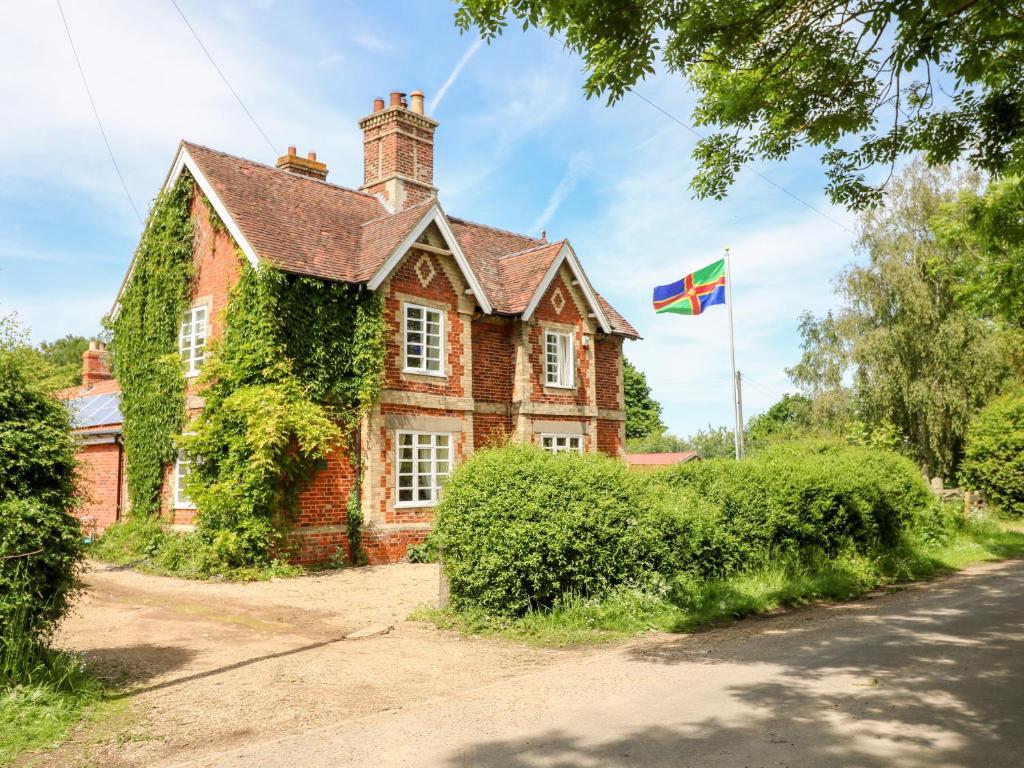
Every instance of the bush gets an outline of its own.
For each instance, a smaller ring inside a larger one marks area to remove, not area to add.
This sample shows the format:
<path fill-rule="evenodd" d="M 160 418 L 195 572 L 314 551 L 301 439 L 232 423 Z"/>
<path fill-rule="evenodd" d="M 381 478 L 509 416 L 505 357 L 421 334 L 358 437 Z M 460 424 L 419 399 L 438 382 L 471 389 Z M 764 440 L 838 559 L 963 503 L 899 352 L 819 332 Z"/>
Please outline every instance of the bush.
<path fill-rule="evenodd" d="M 510 446 L 482 451 L 457 470 L 447 484 L 438 511 L 436 535 L 450 582 L 453 607 L 509 616 L 550 608 L 568 599 L 598 597 L 620 586 L 651 590 L 682 580 L 719 578 L 771 562 L 774 558 L 836 553 L 852 547 L 865 553 L 900 545 L 909 531 L 935 520 L 938 506 L 912 463 L 894 454 L 828 444 L 777 447 L 742 462 L 722 459 L 688 463 L 662 473 L 631 473 L 622 463 L 600 455 L 549 454 L 530 446 Z"/>
<path fill-rule="evenodd" d="M 0 677 L 0 684 L 20 681 L 38 661 L 56 624 L 68 611 L 75 595 L 75 579 L 82 555 L 82 538 L 79 523 L 70 513 L 74 506 L 74 448 L 70 437 L 68 417 L 62 405 L 26 381 L 13 355 L 0 351 Z"/>
<path fill-rule="evenodd" d="M 706 538 L 695 532 L 705 524 L 699 513 L 684 517 L 670 499 L 620 462 L 600 455 L 550 454 L 534 447 L 518 445 L 482 450 L 456 471 L 447 484 L 438 511 L 436 535 L 451 586 L 454 607 L 474 605 L 497 614 L 520 615 L 529 610 L 551 606 L 562 594 L 599 595 L 615 584 L 648 582 L 654 574 L 678 570 L 683 564 L 688 543 Z M 685 506 L 693 511 L 702 509 L 696 499 L 688 498 Z"/>
<path fill-rule="evenodd" d="M 969 428 L 966 440 L 964 461 L 961 468 L 962 481 L 969 487 L 984 490 L 987 499 L 1003 512 L 1017 516 L 1024 516 L 1024 389 L 1019 389 L 995 399 L 982 409 Z"/>

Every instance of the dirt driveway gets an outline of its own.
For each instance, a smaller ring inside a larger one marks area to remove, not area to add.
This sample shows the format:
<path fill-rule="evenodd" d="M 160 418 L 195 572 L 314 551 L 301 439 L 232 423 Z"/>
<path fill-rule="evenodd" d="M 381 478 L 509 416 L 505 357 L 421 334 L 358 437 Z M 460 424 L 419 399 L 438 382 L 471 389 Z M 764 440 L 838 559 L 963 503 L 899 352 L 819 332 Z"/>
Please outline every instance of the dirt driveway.
<path fill-rule="evenodd" d="M 377 713 L 392 714 L 412 705 L 485 686 L 587 651 L 550 651 L 479 639 L 468 639 L 404 620 L 415 607 L 437 601 L 438 574 L 436 565 L 402 565 L 356 569 L 253 584 L 197 582 L 151 576 L 92 563 L 87 592 L 63 628 L 59 644 L 84 652 L 104 676 L 127 682 L 128 712 L 104 727 L 98 744 L 87 728 L 76 734 L 73 743 L 31 765 L 151 766 L 196 759 L 235 747 Z"/>
<path fill-rule="evenodd" d="M 1024 560 L 975 567 L 945 579 L 838 605 L 815 606 L 686 636 L 650 635 L 607 647 L 567 651 L 537 650 L 495 641 L 469 640 L 402 620 L 412 607 L 435 599 L 437 572 L 432 566 L 394 566 L 254 585 L 192 583 L 122 572 L 94 572 L 89 596 L 66 629 L 67 644 L 85 649 L 111 672 L 135 677 L 130 716 L 98 746 L 76 733 L 78 742 L 47 758 L 48 765 L 169 766 L 176 768 L 335 768 L 348 765 L 514 768 L 831 766 L 835 768 L 931 768 L 1020 766 L 1024 750 Z M 392 625 L 392 631 L 359 639 L 351 633 Z"/>

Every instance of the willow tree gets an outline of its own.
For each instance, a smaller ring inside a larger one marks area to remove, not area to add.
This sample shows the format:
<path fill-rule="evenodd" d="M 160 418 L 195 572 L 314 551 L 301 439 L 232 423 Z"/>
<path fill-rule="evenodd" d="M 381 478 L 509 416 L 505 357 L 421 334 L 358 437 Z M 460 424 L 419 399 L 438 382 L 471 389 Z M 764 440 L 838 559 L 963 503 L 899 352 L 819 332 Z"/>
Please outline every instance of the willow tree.
<path fill-rule="evenodd" d="M 864 260 L 841 274 L 836 285 L 843 305 L 824 319 L 806 318 L 803 360 L 789 372 L 808 392 L 834 391 L 849 383 L 856 416 L 870 426 L 895 425 L 910 453 L 933 475 L 950 476 L 962 459 L 964 439 L 970 419 L 991 398 L 1011 371 L 1012 336 L 960 300 L 961 287 L 952 266 L 961 255 L 935 236 L 935 222 L 943 207 L 967 188 L 977 188 L 977 179 L 945 169 L 930 169 L 917 160 L 895 179 L 884 207 L 863 213 L 857 246 Z"/>

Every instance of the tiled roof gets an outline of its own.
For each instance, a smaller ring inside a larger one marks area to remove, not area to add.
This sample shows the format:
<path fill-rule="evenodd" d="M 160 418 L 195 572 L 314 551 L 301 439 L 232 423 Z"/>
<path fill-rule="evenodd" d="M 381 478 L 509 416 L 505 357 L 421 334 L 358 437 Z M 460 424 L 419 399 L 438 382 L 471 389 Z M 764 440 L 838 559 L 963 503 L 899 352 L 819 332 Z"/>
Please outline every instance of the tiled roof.
<path fill-rule="evenodd" d="M 639 334 L 633 326 L 600 294 L 596 294 L 598 302 L 605 313 L 612 328 L 613 332 L 635 339 L 641 338 Z"/>
<path fill-rule="evenodd" d="M 286 272 L 340 281 L 362 283 L 370 280 L 429 208 L 430 201 L 393 214 L 374 196 L 216 151 L 196 144 L 182 143 L 260 259 Z M 453 217 L 447 217 L 456 240 L 497 313 L 513 315 L 522 314 L 564 242 L 553 243 Z M 598 299 L 615 333 L 638 338 L 636 330 L 603 299 Z"/>
<path fill-rule="evenodd" d="M 684 452 L 656 453 L 626 453 L 623 457 L 626 462 L 632 465 L 667 466 L 685 462 L 700 458 L 698 453 L 690 451 Z"/>
<path fill-rule="evenodd" d="M 120 387 L 119 382 L 115 379 L 107 379 L 96 383 L 90 386 L 81 385 L 56 391 L 54 394 L 58 399 L 65 400 L 92 395 L 97 395 L 115 393 L 120 393 Z"/>

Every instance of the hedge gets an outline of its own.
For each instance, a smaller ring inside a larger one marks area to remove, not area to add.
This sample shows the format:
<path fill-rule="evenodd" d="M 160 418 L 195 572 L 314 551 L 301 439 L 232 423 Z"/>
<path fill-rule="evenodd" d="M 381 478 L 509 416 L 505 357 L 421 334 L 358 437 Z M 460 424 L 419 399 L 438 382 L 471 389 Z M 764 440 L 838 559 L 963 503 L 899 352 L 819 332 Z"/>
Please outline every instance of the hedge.
<path fill-rule="evenodd" d="M 961 469 L 962 479 L 968 487 L 984 490 L 987 499 L 1001 511 L 1016 516 L 1024 516 L 1024 389 L 1019 389 L 992 400 L 979 414 L 968 429 L 965 447 L 965 457 Z"/>
<path fill-rule="evenodd" d="M 685 573 L 702 579 L 737 572 L 784 552 L 833 552 L 851 546 L 864 550 L 897 546 L 909 530 L 926 523 L 937 505 L 912 463 L 890 453 L 828 445 L 775 448 L 745 461 L 715 460 L 685 464 L 664 473 L 632 473 L 620 462 L 601 455 L 549 454 L 534 447 L 513 445 L 481 451 L 455 472 L 443 490 L 436 530 L 454 609 L 477 607 L 492 614 L 514 616 L 552 606 L 567 595 L 598 596 L 618 585 L 653 588 Z"/>

